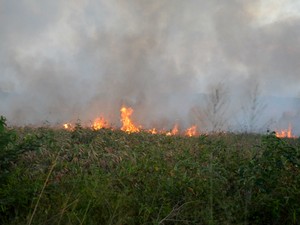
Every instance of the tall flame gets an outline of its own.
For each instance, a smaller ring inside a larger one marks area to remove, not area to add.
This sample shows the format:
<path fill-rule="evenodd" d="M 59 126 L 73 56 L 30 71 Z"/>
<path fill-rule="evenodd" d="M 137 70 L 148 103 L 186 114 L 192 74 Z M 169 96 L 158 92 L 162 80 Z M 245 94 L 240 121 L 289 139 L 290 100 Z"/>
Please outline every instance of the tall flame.
<path fill-rule="evenodd" d="M 133 112 L 133 109 L 129 107 L 130 108 L 127 108 L 123 106 L 120 111 L 121 111 L 121 119 L 122 125 L 121 130 L 129 133 L 138 132 L 141 130 L 133 124 L 130 118 Z"/>
<path fill-rule="evenodd" d="M 291 124 L 289 124 L 288 129 L 285 129 L 280 131 L 276 131 L 275 133 L 276 137 L 281 138 L 296 138 L 296 136 L 294 136 L 292 132 L 292 128 Z"/>

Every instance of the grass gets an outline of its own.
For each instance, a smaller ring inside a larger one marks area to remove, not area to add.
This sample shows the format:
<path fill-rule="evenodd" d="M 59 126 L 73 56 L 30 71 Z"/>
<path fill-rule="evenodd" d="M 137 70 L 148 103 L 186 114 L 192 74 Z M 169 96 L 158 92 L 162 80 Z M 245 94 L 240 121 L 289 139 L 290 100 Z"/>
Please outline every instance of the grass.
<path fill-rule="evenodd" d="M 1 164 L 5 169 L 1 168 L 0 199 L 0 224 L 123 224 L 296 224 L 300 224 L 300 175 L 299 171 L 300 155 L 300 142 L 296 139 L 278 139 L 272 133 L 267 135 L 245 134 L 215 134 L 192 137 L 153 135 L 145 132 L 129 134 L 116 130 L 103 129 L 96 131 L 79 126 L 73 131 L 45 127 L 35 128 L 26 127 L 20 128 L 7 128 L 3 123 L 1 135 L 7 137 L 0 147 Z"/>

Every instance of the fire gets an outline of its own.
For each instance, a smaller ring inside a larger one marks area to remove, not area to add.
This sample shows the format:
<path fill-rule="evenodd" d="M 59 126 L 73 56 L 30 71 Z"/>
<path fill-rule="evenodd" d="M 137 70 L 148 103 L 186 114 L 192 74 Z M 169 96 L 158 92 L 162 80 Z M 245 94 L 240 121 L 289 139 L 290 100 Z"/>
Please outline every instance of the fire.
<path fill-rule="evenodd" d="M 296 136 L 294 136 L 292 132 L 292 128 L 291 124 L 289 124 L 288 129 L 285 129 L 280 131 L 276 131 L 275 135 L 277 136 L 275 137 L 282 138 L 296 138 Z"/>
<path fill-rule="evenodd" d="M 64 129 L 68 130 L 72 130 L 73 129 L 72 124 L 68 123 L 64 123 L 66 124 L 63 124 Z"/>
<path fill-rule="evenodd" d="M 160 130 L 156 128 L 148 129 L 144 129 L 140 126 L 137 126 L 132 122 L 131 117 L 134 111 L 133 109 L 129 107 L 124 106 L 120 109 L 121 115 L 121 119 L 122 125 L 120 129 L 123 131 L 130 133 L 139 132 L 142 130 L 152 134 L 160 134 L 168 136 L 179 135 L 185 135 L 190 137 L 199 135 L 198 134 L 196 125 L 194 125 L 189 128 L 184 132 L 180 132 L 178 124 L 175 124 L 172 130 L 168 131 L 164 130 L 165 129 Z M 97 130 L 104 128 L 108 128 L 113 129 L 115 128 L 111 127 L 106 119 L 102 117 L 99 117 L 94 120 L 91 126 L 92 129 Z M 74 130 L 74 126 L 70 123 L 66 123 L 62 125 L 66 130 L 70 130 L 70 131 Z"/>
<path fill-rule="evenodd" d="M 197 129 L 196 125 L 193 125 L 193 126 L 189 128 L 185 131 L 185 135 L 190 137 L 198 135 L 197 134 Z"/>
<path fill-rule="evenodd" d="M 167 136 L 176 135 L 177 135 L 179 131 L 178 128 L 178 124 L 175 124 L 172 130 L 166 133 Z"/>
<path fill-rule="evenodd" d="M 133 112 L 133 109 L 129 107 L 130 108 L 127 108 L 123 106 L 120 111 L 121 111 L 121 119 L 122 125 L 121 130 L 129 133 L 138 132 L 141 130 L 133 124 L 130 118 Z"/>
<path fill-rule="evenodd" d="M 157 128 L 151 128 L 153 129 L 149 129 L 148 132 L 152 134 L 157 134 L 159 132 L 155 129 Z"/>
<path fill-rule="evenodd" d="M 94 130 L 98 130 L 104 128 L 108 128 L 109 126 L 108 127 L 108 122 L 102 117 L 98 118 L 96 118 L 93 123 L 92 126 L 92 127 Z"/>

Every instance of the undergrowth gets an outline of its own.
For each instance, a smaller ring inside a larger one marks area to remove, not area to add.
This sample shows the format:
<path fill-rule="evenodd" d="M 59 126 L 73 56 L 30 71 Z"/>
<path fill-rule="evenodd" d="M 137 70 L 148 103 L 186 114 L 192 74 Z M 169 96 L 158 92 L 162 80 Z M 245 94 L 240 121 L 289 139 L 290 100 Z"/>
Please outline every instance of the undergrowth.
<path fill-rule="evenodd" d="M 1 117 L 0 124 L 0 179 L 0 224 L 123 224 L 275 224 L 300 224 L 300 176 L 299 172 L 300 154 L 299 140 L 278 139 L 273 133 L 264 135 L 246 134 L 215 134 L 192 137 L 153 135 L 145 132 L 129 134 L 117 130 L 113 131 L 108 129 L 95 130 L 83 128 L 79 123 L 73 131 L 45 127 L 35 128 L 26 127 L 16 128 L 7 128 L 5 118 Z"/>

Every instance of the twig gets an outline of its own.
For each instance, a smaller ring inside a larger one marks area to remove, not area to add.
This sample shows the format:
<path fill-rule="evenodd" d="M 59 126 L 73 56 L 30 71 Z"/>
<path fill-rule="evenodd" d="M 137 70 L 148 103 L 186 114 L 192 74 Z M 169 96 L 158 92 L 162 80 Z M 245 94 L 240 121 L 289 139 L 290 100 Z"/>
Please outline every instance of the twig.
<path fill-rule="evenodd" d="M 32 223 L 33 218 L 37 210 L 37 208 L 39 204 L 41 198 L 43 194 L 49 180 L 50 176 L 51 175 L 53 170 L 56 165 L 57 159 L 59 154 L 58 153 L 54 161 L 52 167 L 51 165 L 50 171 L 49 171 L 46 179 L 44 183 L 41 191 L 39 195 L 36 203 L 32 214 L 31 215 L 30 219 L 28 223 L 28 225 L 31 225 Z"/>
<path fill-rule="evenodd" d="M 196 201 L 192 201 L 184 203 L 178 207 L 177 206 L 176 208 L 177 204 L 173 207 L 172 211 L 158 223 L 158 225 L 163 223 L 165 221 L 176 221 L 171 219 L 170 219 L 174 214 L 175 213 L 176 213 L 182 208 L 186 205 L 192 203 Z M 186 221 L 184 220 L 177 220 L 180 221 Z"/>

